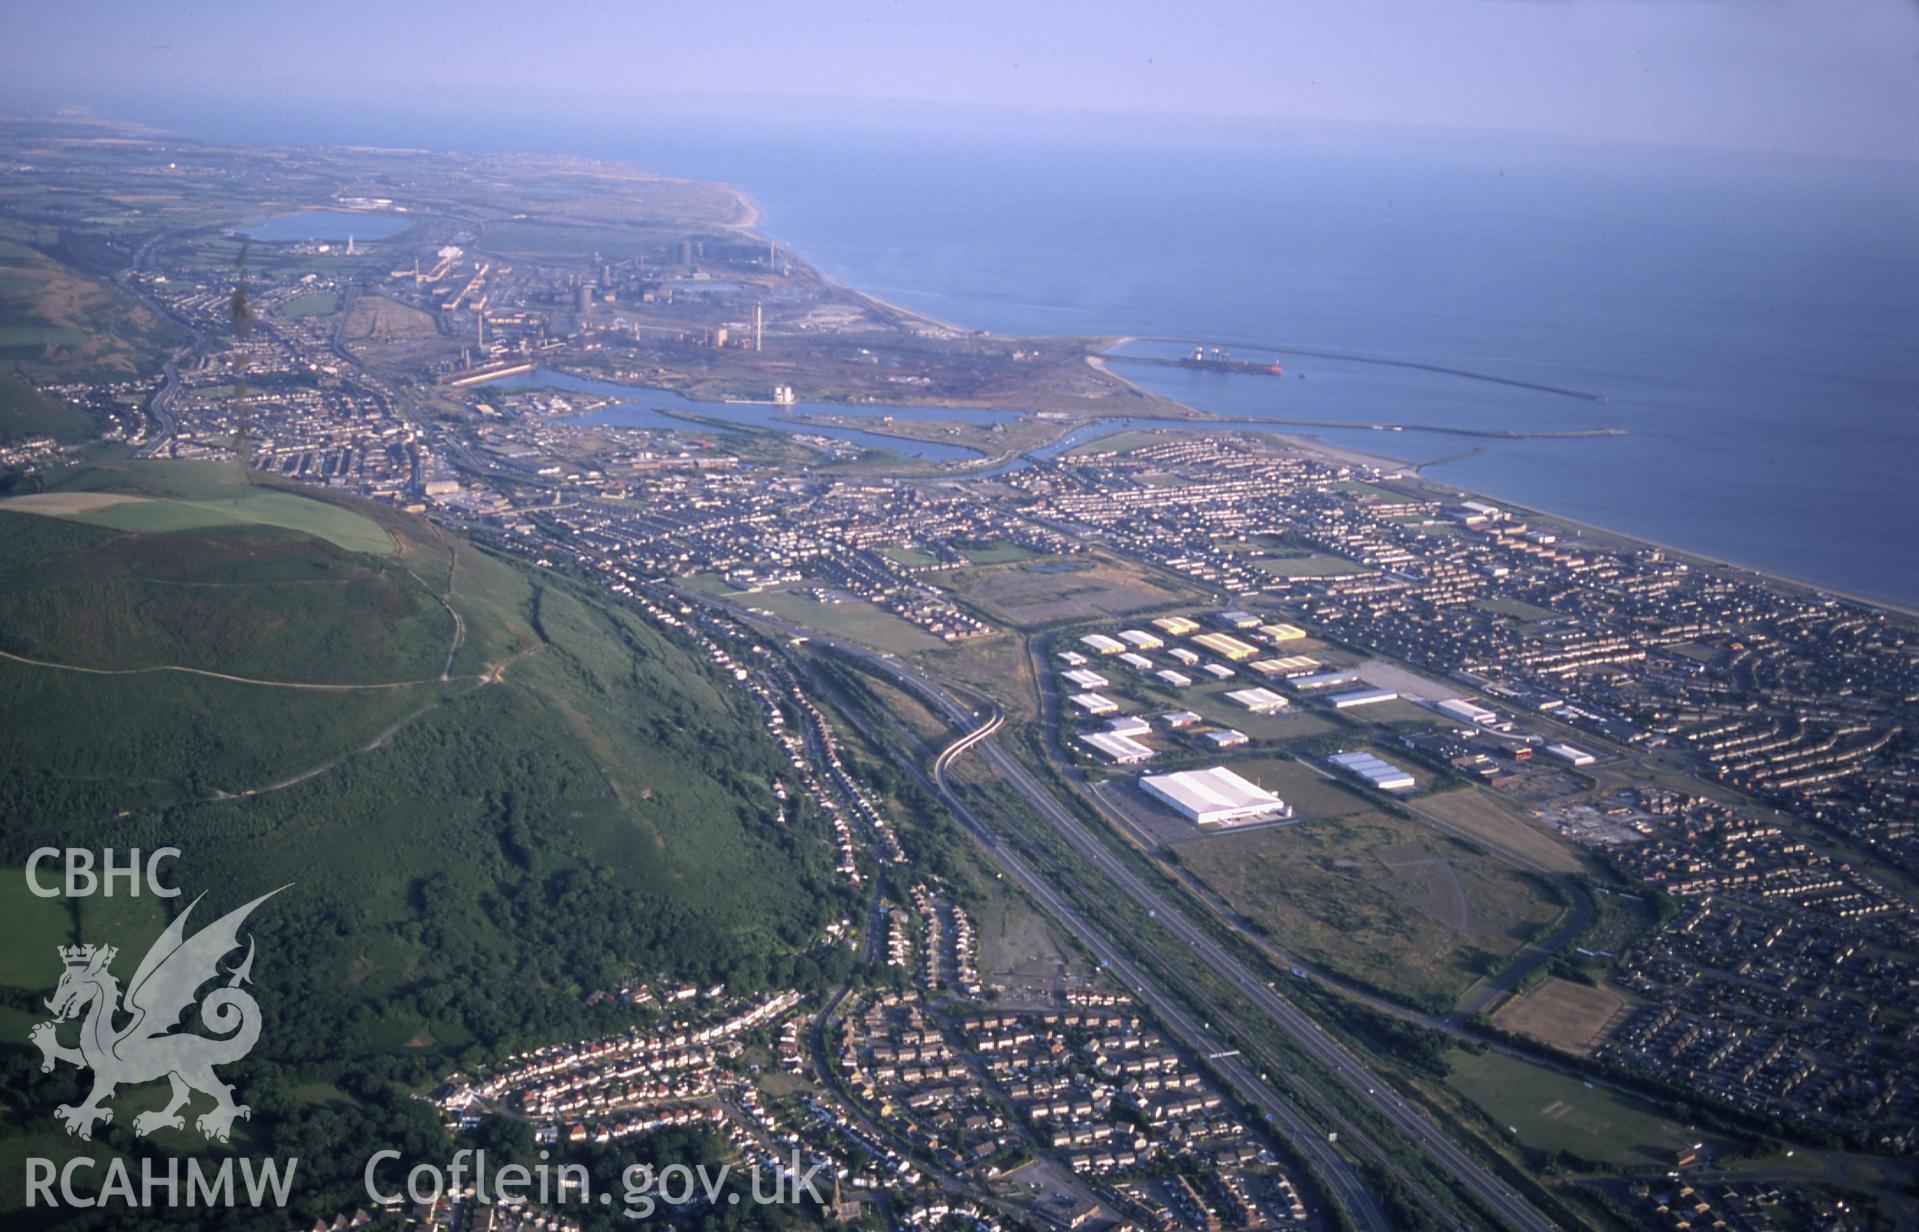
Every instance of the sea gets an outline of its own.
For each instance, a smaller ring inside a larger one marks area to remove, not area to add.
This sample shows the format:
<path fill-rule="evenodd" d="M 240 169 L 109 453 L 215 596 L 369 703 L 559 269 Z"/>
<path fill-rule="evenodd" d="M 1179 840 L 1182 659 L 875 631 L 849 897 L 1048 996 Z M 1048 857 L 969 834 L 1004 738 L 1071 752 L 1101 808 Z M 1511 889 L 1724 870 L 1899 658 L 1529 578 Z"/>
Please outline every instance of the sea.
<path fill-rule="evenodd" d="M 1233 358 L 1280 363 L 1277 377 L 1122 364 L 1113 370 L 1171 398 L 1243 421 L 1310 420 L 1341 425 L 1285 429 L 1409 464 L 1434 481 L 1852 594 L 1919 608 L 1919 164 L 1632 145 L 1507 133 L 819 106 L 757 110 L 551 107 L 476 112 L 467 107 L 155 115 L 186 135 L 213 139 L 574 153 L 630 160 L 662 173 L 735 183 L 761 208 L 763 232 L 838 280 L 918 312 L 994 334 L 1087 334 L 1177 339 L 1134 347 L 1169 356 L 1216 345 Z M 1604 436 L 1507 436 L 1617 428 Z"/>

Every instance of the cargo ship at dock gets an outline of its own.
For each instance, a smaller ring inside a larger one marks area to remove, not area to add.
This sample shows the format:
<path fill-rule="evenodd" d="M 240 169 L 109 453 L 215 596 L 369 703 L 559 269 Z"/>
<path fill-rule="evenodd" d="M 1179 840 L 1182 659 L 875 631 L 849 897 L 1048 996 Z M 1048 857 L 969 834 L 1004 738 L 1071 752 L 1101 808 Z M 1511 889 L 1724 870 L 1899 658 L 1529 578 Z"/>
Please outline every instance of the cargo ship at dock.
<path fill-rule="evenodd" d="M 1191 355 L 1180 357 L 1145 356 L 1108 353 L 1101 357 L 1109 361 L 1175 367 L 1199 371 L 1269 376 L 1283 375 L 1283 366 L 1275 362 L 1256 362 L 1232 359 L 1227 351 L 1219 347 L 1195 346 Z"/>
<path fill-rule="evenodd" d="M 1231 359 L 1229 352 L 1218 346 L 1210 348 L 1196 345 L 1191 355 L 1172 361 L 1178 366 L 1197 370 L 1262 375 L 1283 375 L 1283 366 L 1276 362 L 1265 363 Z"/>

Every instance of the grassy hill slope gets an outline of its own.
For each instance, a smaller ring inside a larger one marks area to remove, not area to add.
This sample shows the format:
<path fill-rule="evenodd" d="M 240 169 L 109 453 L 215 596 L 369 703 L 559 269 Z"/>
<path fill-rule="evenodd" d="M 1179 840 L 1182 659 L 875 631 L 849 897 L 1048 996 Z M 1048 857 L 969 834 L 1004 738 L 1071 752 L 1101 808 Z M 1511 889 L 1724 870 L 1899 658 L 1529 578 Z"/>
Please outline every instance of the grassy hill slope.
<path fill-rule="evenodd" d="M 232 1072 L 261 1114 L 248 1129 L 258 1143 L 294 1143 L 324 1114 L 299 1091 L 427 1083 L 459 1064 L 536 1039 L 604 1027 L 621 1011 L 584 1005 L 585 994 L 640 979 L 727 980 L 734 988 L 824 978 L 803 951 L 824 922 L 849 911 L 822 827 L 776 827 L 770 783 L 783 761 L 738 692 L 688 646 L 597 592 L 487 553 L 391 510 L 292 493 L 326 526 L 343 514 L 377 525 L 394 550 L 365 554 L 283 525 L 240 522 L 152 532 L 0 507 L 0 652 L 0 734 L 0 845 L 16 869 L 37 845 L 183 849 L 170 878 L 220 911 L 288 881 L 295 884 L 248 922 L 260 950 L 254 973 L 269 1026 L 254 1054 Z M 79 939 L 120 945 L 128 971 L 167 918 L 155 900 L 37 900 L 15 878 L 0 881 L 0 927 L 29 947 L 0 967 L 0 1041 L 22 1041 L 60 971 L 51 946 Z M 52 1104 L 72 1097 L 72 1070 L 40 1076 L 37 1051 L 0 1044 L 0 1139 L 44 1132 Z M 234 501 L 232 472 L 176 463 L 133 463 L 76 477 L 67 490 Z"/>
<path fill-rule="evenodd" d="M 47 437 L 63 443 L 72 443 L 90 439 L 99 434 L 102 426 L 98 416 L 70 407 L 12 375 L 0 373 L 0 443 L 26 438 Z"/>

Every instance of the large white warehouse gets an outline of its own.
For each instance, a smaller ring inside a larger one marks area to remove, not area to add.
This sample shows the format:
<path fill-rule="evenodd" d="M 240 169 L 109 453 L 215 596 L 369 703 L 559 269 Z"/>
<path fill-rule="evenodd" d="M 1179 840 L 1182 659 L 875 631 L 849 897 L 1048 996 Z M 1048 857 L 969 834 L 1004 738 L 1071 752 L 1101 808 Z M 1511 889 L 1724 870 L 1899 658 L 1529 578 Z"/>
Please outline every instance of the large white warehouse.
<path fill-rule="evenodd" d="M 1229 826 L 1290 817 L 1293 811 L 1283 800 L 1224 766 L 1217 766 L 1210 769 L 1141 776 L 1140 783 L 1143 790 L 1198 825 L 1206 827 Z"/>
<path fill-rule="evenodd" d="M 1389 792 L 1409 791 L 1415 788 L 1416 781 L 1413 775 L 1369 752 L 1361 751 L 1343 751 L 1331 755 L 1326 759 L 1329 763 L 1367 782 L 1376 789 Z"/>

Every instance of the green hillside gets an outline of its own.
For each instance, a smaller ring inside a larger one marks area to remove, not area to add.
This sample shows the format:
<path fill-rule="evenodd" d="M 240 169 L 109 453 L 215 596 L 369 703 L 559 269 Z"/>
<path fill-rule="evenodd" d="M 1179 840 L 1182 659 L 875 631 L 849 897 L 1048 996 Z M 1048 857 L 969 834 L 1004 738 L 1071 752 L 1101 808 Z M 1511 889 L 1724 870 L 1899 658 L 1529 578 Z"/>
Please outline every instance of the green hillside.
<path fill-rule="evenodd" d="M 288 881 L 296 884 L 249 921 L 260 950 L 254 972 L 271 1029 L 235 1073 L 260 1115 L 248 1133 L 297 1143 L 320 1116 L 370 1126 L 383 1116 L 385 1080 L 427 1085 L 460 1063 L 539 1039 L 606 1026 L 620 1010 L 586 1007 L 585 994 L 642 979 L 726 980 L 735 988 L 824 978 L 800 954 L 824 922 L 850 911 L 823 829 L 774 826 L 770 781 L 783 760 L 740 694 L 693 650 L 598 592 L 491 554 L 384 508 L 277 490 L 274 524 L 243 520 L 142 530 L 136 513 L 178 501 L 247 503 L 246 485 L 218 467 L 131 462 L 72 478 L 54 503 L 0 504 L 0 688 L 0 833 L 13 868 L 40 844 L 184 849 L 171 877 L 221 910 Z M 79 937 L 121 945 L 129 969 L 166 919 L 152 899 L 42 901 L 24 894 L 19 876 L 0 881 L 0 926 L 27 947 L 0 965 L 0 1139 L 44 1131 L 52 1104 L 71 1095 L 72 1070 L 43 1077 L 24 1037 L 59 972 L 52 946 Z M 344 550 L 355 521 L 378 530 L 383 553 Z M 322 1107 L 298 1095 L 317 1083 L 358 1097 Z M 102 527 L 94 493 L 154 498 L 114 504 L 115 525 Z M 286 501 L 304 503 L 322 537 L 290 526 Z"/>
<path fill-rule="evenodd" d="M 97 416 L 72 408 L 12 375 L 0 374 L 0 443 L 26 438 L 48 437 L 66 444 L 91 439 L 99 433 L 102 426 Z"/>

